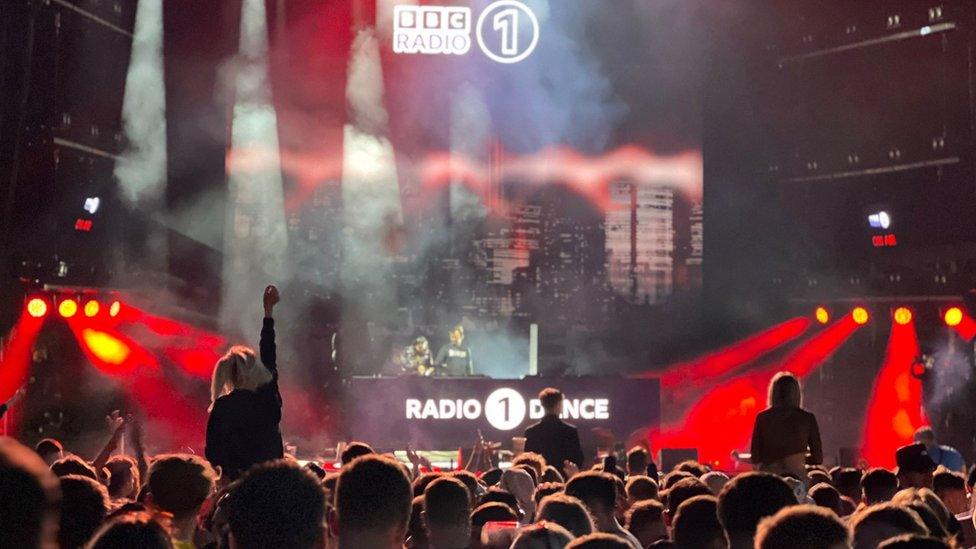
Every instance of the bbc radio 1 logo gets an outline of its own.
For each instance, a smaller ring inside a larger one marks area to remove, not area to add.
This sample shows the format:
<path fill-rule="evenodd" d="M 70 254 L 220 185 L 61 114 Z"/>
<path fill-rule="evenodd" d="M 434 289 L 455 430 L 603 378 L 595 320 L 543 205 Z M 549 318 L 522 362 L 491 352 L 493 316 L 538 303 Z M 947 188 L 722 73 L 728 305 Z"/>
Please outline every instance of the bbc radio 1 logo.
<path fill-rule="evenodd" d="M 471 8 L 454 6 L 431 6 L 395 5 L 394 13 L 393 52 L 404 54 L 451 55 L 465 55 L 471 50 L 473 14 Z M 538 44 L 540 32 L 538 19 L 528 6 L 517 0 L 497 0 L 488 6 L 479 16 L 475 25 L 475 34 L 479 47 L 487 57 L 497 62 L 507 64 L 518 63 L 532 54 Z"/>

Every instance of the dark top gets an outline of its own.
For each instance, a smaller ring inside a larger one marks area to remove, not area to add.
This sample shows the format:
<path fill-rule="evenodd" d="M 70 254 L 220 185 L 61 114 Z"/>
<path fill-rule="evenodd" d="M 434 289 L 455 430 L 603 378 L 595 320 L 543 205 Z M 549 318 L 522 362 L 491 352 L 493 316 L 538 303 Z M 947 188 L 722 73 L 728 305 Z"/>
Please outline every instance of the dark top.
<path fill-rule="evenodd" d="M 943 445 L 941 446 L 938 445 L 928 448 L 928 455 L 936 465 L 942 465 L 951 471 L 958 472 L 965 471 L 965 464 L 964 459 L 960 452 L 949 446 Z M 0 413 L 1 418 L 3 413 Z"/>
<path fill-rule="evenodd" d="M 525 429 L 525 451 L 540 453 L 550 465 L 562 470 L 564 461 L 568 460 L 582 468 L 584 459 L 577 428 L 561 420 L 555 415 L 546 415 L 537 423 Z"/>
<path fill-rule="evenodd" d="M 801 408 L 785 407 L 772 407 L 760 412 L 755 421 L 751 447 L 752 460 L 753 464 L 769 464 L 791 455 L 810 452 L 808 463 L 819 464 L 824 461 L 818 424 L 813 414 Z"/>
<path fill-rule="evenodd" d="M 212 465 L 221 467 L 225 476 L 232 480 L 236 479 L 248 469 L 255 464 L 284 457 L 280 426 L 282 401 L 279 390 L 274 325 L 273 319 L 265 318 L 261 333 L 260 352 L 261 361 L 272 374 L 272 380 L 255 391 L 238 389 L 217 399 L 209 416 L 206 439 L 206 456 Z"/>
<path fill-rule="evenodd" d="M 449 376 L 468 376 L 473 375 L 473 365 L 471 353 L 469 348 L 451 343 L 441 347 L 435 359 L 435 365 L 439 368 L 438 375 Z"/>
<path fill-rule="evenodd" d="M 5 414 L 8 409 L 8 405 L 5 403 L 1 404 L 0 405 L 0 418 L 2 418 Z"/>

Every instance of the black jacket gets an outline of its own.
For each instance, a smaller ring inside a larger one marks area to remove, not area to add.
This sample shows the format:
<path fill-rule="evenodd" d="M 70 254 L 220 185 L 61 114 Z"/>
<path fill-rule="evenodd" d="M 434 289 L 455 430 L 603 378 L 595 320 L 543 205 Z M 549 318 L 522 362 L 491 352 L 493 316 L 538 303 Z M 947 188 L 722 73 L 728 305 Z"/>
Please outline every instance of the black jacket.
<path fill-rule="evenodd" d="M 278 373 L 276 365 L 276 345 L 273 319 L 265 318 L 261 333 L 260 348 L 261 361 L 272 374 L 272 380 L 255 391 L 238 389 L 217 399 L 209 416 L 206 440 L 206 456 L 212 465 L 221 467 L 225 476 L 232 480 L 239 478 L 245 471 L 255 464 L 283 457 L 283 446 L 279 425 L 281 418 L 281 398 L 278 386 Z"/>
<path fill-rule="evenodd" d="M 573 426 L 564 422 L 554 415 L 547 415 L 537 423 L 529 427 L 525 431 L 526 442 L 525 451 L 540 453 L 549 464 L 562 471 L 564 461 L 568 460 L 583 468 L 583 454 L 577 429 Z"/>
<path fill-rule="evenodd" d="M 785 407 L 771 407 L 759 413 L 755 422 L 751 446 L 752 462 L 758 464 L 768 464 L 784 458 L 790 455 L 809 452 L 810 456 L 809 464 L 823 464 L 823 455 L 818 423 L 813 414 L 801 408 L 784 406 Z"/>

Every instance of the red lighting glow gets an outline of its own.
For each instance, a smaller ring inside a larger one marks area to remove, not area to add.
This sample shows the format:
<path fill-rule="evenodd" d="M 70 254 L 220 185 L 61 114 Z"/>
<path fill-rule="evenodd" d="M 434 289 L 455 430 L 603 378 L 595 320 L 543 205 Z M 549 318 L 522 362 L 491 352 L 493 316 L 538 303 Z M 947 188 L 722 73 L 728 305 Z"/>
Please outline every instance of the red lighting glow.
<path fill-rule="evenodd" d="M 805 341 L 780 361 L 774 362 L 761 370 L 735 377 L 719 384 L 704 395 L 686 414 L 650 433 L 649 437 L 653 448 L 680 447 L 694 447 L 699 449 L 700 460 L 704 463 L 719 463 L 721 468 L 730 465 L 729 449 L 748 449 L 752 426 L 759 411 L 765 407 L 767 386 L 773 375 L 779 370 L 787 370 L 802 378 L 812 373 L 852 336 L 860 327 L 847 315 Z"/>
<path fill-rule="evenodd" d="M 859 325 L 864 325 L 870 320 L 870 316 L 867 310 L 863 307 L 857 307 L 852 310 L 851 316 L 854 322 Z"/>
<path fill-rule="evenodd" d="M 26 308 L 29 315 L 34 318 L 40 318 L 45 316 L 48 311 L 48 306 L 46 301 L 41 298 L 33 298 L 28 301 Z"/>
<path fill-rule="evenodd" d="M 44 323 L 40 318 L 25 312 L 20 318 L 18 322 L 9 333 L 0 352 L 0 402 L 4 402 L 11 397 L 18 388 L 22 387 L 28 379 L 32 362 L 32 351 L 38 335 Z M 7 427 L 10 432 L 16 432 L 16 421 L 19 414 L 16 408 L 4 416 L 4 420 L 11 419 Z"/>
<path fill-rule="evenodd" d="M 959 307 L 953 307 L 946 311 L 944 318 L 945 323 L 953 328 L 959 336 L 966 341 L 972 341 L 976 336 L 976 320 Z"/>
<path fill-rule="evenodd" d="M 77 313 L 78 309 L 78 302 L 73 299 L 65 299 L 60 302 L 58 307 L 58 311 L 61 317 L 66 318 L 71 318 Z"/>
<path fill-rule="evenodd" d="M 184 444 L 195 445 L 202 443 L 200 438 L 206 423 L 205 411 L 174 387 L 163 373 L 160 363 L 155 354 L 118 329 L 117 323 L 102 317 L 94 319 L 73 318 L 68 320 L 68 325 L 84 354 L 99 372 L 110 377 L 123 386 L 145 414 L 147 422 L 157 422 L 168 427 L 162 434 L 163 444 L 176 445 Z"/>
<path fill-rule="evenodd" d="M 728 374 L 783 346 L 801 336 L 809 328 L 811 321 L 807 318 L 794 318 L 717 351 L 690 361 L 669 366 L 660 377 L 662 388 L 665 392 L 665 400 L 672 404 L 688 400 L 691 393 L 695 390 L 713 386 L 717 378 Z M 657 372 L 646 377 L 657 377 Z"/>
<path fill-rule="evenodd" d="M 147 346 L 147 350 L 179 367 L 182 371 L 193 376 L 207 379 L 211 376 L 214 365 L 221 356 L 227 344 L 224 337 L 176 320 L 151 314 L 135 307 L 126 305 L 126 316 L 131 317 L 131 321 L 154 334 Z"/>
<path fill-rule="evenodd" d="M 75 223 L 74 227 L 76 231 L 83 232 L 90 232 L 92 228 L 93 224 L 92 220 L 82 219 L 84 218 L 78 218 Z"/>
<path fill-rule="evenodd" d="M 913 364 L 920 351 L 914 324 L 894 324 L 891 332 L 883 365 L 876 379 L 871 399 L 867 410 L 862 442 L 865 457 L 872 466 L 893 467 L 896 449 L 912 442 L 914 431 L 927 423 L 922 407 L 922 383 L 911 374 Z"/>
<path fill-rule="evenodd" d="M 893 313 L 893 318 L 896 324 L 901 325 L 907 325 L 912 321 L 913 315 L 911 310 L 905 307 L 898 307 Z"/>

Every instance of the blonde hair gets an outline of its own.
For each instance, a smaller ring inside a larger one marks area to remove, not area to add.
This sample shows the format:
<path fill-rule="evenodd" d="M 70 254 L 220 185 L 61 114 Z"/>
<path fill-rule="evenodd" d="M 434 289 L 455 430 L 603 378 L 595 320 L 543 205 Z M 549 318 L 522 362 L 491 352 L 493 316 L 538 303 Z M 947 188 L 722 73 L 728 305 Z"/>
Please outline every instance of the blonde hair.
<path fill-rule="evenodd" d="M 272 375 L 270 371 L 257 361 L 255 352 L 247 346 L 232 346 L 228 351 L 217 363 L 213 371 L 211 389 L 211 409 L 218 398 L 238 389 L 254 391 L 272 380 Z"/>
<path fill-rule="evenodd" d="M 768 394 L 768 406 L 773 407 L 801 407 L 802 395 L 800 384 L 798 379 L 793 373 L 782 371 L 776 374 L 772 379 L 769 385 Z"/>

